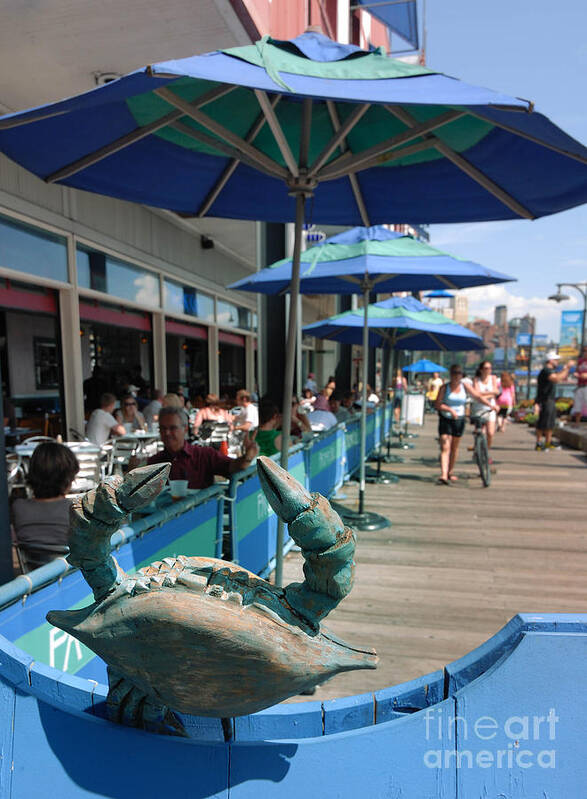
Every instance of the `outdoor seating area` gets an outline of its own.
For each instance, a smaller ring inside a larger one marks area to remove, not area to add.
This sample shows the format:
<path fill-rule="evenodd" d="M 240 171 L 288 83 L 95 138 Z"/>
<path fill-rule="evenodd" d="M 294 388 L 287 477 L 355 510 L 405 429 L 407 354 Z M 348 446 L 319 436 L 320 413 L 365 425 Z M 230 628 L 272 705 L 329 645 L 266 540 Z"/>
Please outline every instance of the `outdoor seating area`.
<path fill-rule="evenodd" d="M 587 293 L 582 216 L 587 208 L 586 115 L 577 111 L 587 10 L 577 3 L 554 9 L 509 2 L 429 4 L 424 0 L 216 0 L 188 3 L 81 4 L 42 0 L 5 7 L 0 78 L 0 644 L 0 799 L 30 799 L 48 792 L 60 799 L 126 799 L 131 794 L 204 799 L 477 799 L 575 799 L 587 786 L 585 739 L 587 628 L 584 487 L 587 446 Z M 564 58 L 544 55 L 561 41 Z"/>

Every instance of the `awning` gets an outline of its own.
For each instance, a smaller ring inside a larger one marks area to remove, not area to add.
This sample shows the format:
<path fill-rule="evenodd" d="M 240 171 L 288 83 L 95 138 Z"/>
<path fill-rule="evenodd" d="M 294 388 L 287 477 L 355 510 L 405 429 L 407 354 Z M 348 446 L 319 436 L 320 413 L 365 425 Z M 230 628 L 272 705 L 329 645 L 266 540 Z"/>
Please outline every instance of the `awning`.
<path fill-rule="evenodd" d="M 415 50 L 419 50 L 419 43 L 417 17 L 417 0 L 354 0 L 353 5 L 362 7 L 386 25 L 410 44 Z"/>

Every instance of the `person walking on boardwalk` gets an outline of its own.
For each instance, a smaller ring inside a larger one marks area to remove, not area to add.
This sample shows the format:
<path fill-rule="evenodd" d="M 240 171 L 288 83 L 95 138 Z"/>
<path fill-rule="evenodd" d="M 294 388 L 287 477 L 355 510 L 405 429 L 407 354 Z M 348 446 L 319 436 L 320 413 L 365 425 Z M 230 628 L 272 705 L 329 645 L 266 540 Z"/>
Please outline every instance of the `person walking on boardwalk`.
<path fill-rule="evenodd" d="M 551 440 L 556 418 L 556 407 L 555 402 L 556 384 L 565 381 L 568 377 L 570 368 L 574 365 L 574 361 L 569 361 L 560 372 L 555 372 L 560 357 L 554 349 L 547 353 L 545 365 L 537 377 L 537 393 L 535 401 L 539 415 L 536 428 L 536 450 L 543 450 L 556 449 Z"/>
<path fill-rule="evenodd" d="M 457 459 L 460 441 L 464 431 L 465 421 L 465 406 L 469 396 L 480 405 L 492 409 L 496 408 L 494 400 L 487 399 L 468 382 L 463 379 L 463 371 L 459 365 L 453 364 L 450 369 L 450 380 L 440 388 L 435 404 L 436 409 L 439 414 L 439 431 L 441 474 L 437 482 L 442 485 L 448 485 L 458 479 L 454 473 L 454 469 Z"/>

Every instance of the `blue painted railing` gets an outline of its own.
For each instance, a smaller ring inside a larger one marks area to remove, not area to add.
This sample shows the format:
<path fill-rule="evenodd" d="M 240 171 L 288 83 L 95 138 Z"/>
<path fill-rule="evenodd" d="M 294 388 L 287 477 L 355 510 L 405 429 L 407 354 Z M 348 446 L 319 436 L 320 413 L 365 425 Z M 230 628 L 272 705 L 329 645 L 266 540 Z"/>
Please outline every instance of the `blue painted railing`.
<path fill-rule="evenodd" d="M 475 797 L 583 797 L 587 783 L 587 760 L 584 755 L 584 721 L 587 704 L 584 671 L 587 654 L 587 615 L 519 615 L 480 648 L 441 670 L 401 685 L 366 694 L 322 702 L 282 705 L 232 720 L 232 741 L 224 743 L 219 720 L 182 716 L 189 739 L 168 738 L 112 724 L 104 719 L 105 686 L 62 673 L 39 663 L 0 636 L 0 795 L 5 799 L 28 799 L 48 792 L 65 799 L 159 795 L 232 799 L 290 799 L 321 794 L 347 799 L 366 794 L 372 799 L 397 796 L 405 799 Z"/>
<path fill-rule="evenodd" d="M 269 505 L 260 486 L 256 466 L 252 467 L 233 476 L 228 484 L 213 486 L 174 503 L 169 496 L 162 498 L 166 505 L 132 521 L 111 537 L 114 554 L 123 569 L 130 573 L 154 561 L 181 554 L 220 557 L 223 549 L 223 536 L 226 518 L 232 545 L 232 559 L 243 567 L 266 577 L 275 566 L 277 517 Z M 80 607 L 91 602 L 91 594 L 80 573 L 70 568 L 63 557 L 55 561 L 0 587 L 0 633 L 28 653 L 37 662 L 57 666 L 68 673 L 103 682 L 106 678 L 105 664 L 88 649 L 45 622 L 46 613 L 51 609 Z M 312 438 L 308 443 L 295 446 L 290 450 L 289 471 L 308 489 L 329 496 L 339 488 L 348 471 L 348 451 L 353 449 L 358 438 L 358 421 L 347 426 L 339 425 Z M 285 532 L 284 552 L 294 544 Z M 26 613 L 16 601 L 26 601 Z"/>

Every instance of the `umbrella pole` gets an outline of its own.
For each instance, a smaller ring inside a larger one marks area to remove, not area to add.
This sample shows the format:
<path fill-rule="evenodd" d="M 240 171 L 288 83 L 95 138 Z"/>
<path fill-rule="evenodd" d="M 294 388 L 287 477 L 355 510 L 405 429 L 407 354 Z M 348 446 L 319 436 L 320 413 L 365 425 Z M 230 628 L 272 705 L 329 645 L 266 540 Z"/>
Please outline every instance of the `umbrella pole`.
<path fill-rule="evenodd" d="M 290 300 L 283 394 L 282 419 L 281 452 L 280 465 L 287 470 L 290 441 L 291 415 L 291 404 L 293 393 L 293 387 L 298 321 L 297 317 L 300 282 L 300 263 L 305 200 L 305 193 L 301 191 L 295 195 L 296 203 L 296 215 L 290 291 Z M 283 562 L 284 522 L 278 518 L 275 569 L 275 586 L 282 586 L 283 578 Z"/>
<path fill-rule="evenodd" d="M 362 348 L 363 346 L 362 383 L 361 418 L 360 433 L 360 471 L 359 494 L 359 514 L 364 514 L 365 472 L 366 450 L 366 428 L 367 406 L 367 391 L 368 363 L 368 315 L 369 293 L 369 284 L 366 279 L 363 286 L 364 320 Z"/>

